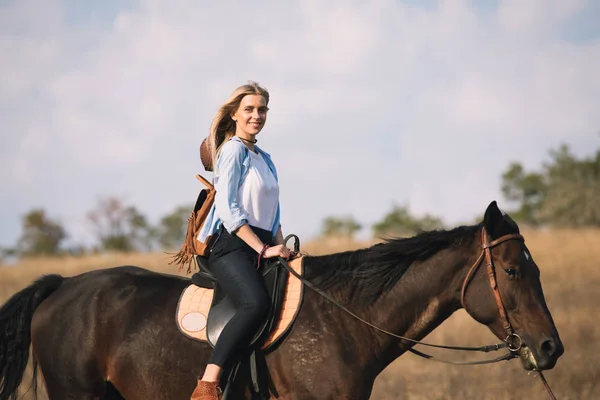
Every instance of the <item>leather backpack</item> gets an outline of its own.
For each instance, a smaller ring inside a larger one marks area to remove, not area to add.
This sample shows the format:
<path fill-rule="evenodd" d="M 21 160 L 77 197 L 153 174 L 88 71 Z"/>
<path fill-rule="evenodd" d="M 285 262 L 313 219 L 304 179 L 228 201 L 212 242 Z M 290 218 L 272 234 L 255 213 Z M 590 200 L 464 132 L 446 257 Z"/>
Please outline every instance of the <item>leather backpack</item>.
<path fill-rule="evenodd" d="M 183 243 L 180 250 L 172 258 L 174 259 L 168 264 L 178 264 L 180 271 L 185 264 L 188 264 L 187 274 L 191 273 L 191 263 L 197 264 L 196 256 L 208 257 L 214 236 L 210 236 L 203 242 L 198 240 L 198 236 L 204 224 L 214 202 L 216 191 L 213 184 L 199 174 L 195 176 L 205 187 L 201 189 L 193 209 L 188 220 L 187 232 Z M 207 143 L 207 139 L 204 139 L 200 147 L 200 157 L 204 168 L 208 171 L 212 171 L 212 164 L 210 154 Z"/>

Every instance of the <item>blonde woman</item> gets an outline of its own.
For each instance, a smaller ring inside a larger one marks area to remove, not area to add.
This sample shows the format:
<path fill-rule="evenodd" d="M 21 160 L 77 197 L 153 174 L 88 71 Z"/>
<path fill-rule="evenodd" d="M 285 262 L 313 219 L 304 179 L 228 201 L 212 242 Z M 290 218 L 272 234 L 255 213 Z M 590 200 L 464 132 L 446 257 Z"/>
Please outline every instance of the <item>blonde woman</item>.
<path fill-rule="evenodd" d="M 270 302 L 260 274 L 256 267 L 258 258 L 289 257 L 290 251 L 284 246 L 280 220 L 279 188 L 276 168 L 269 154 L 257 146 L 257 137 L 267 121 L 269 93 L 256 83 L 251 82 L 236 89 L 228 100 L 219 110 L 213 121 L 207 143 L 211 153 L 216 193 L 215 202 L 198 237 L 202 242 L 211 235 L 217 237 L 212 246 L 209 259 L 210 269 L 226 292 L 238 304 L 238 311 L 224 328 L 214 348 L 204 374 L 192 395 L 192 400 L 218 400 L 220 395 L 219 380 L 223 369 L 227 367 L 237 353 L 250 341 L 269 309 Z"/>

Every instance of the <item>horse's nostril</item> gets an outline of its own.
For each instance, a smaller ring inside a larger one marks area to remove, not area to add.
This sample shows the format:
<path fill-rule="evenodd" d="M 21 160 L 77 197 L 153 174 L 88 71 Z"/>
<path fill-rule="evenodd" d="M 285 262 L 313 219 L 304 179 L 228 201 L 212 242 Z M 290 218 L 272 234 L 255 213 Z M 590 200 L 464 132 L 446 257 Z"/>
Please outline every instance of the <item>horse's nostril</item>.
<path fill-rule="evenodd" d="M 554 341 L 550 339 L 543 341 L 541 347 L 541 353 L 547 356 L 551 357 L 555 354 L 556 350 L 556 345 Z"/>

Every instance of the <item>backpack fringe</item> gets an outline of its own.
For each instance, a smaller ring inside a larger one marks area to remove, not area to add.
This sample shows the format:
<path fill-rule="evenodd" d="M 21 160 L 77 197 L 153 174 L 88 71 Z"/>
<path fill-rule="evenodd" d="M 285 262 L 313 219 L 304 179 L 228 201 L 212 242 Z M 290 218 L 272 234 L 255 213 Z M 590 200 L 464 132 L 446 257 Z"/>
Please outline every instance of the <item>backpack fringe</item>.
<path fill-rule="evenodd" d="M 188 223 L 186 235 L 183 243 L 180 249 L 176 254 L 172 256 L 172 260 L 169 265 L 175 264 L 179 266 L 179 272 L 187 264 L 187 274 L 192 273 L 192 264 L 194 264 L 194 269 L 198 271 L 199 267 L 195 256 L 207 256 L 209 252 L 209 245 L 213 236 L 209 236 L 205 242 L 202 242 L 197 239 L 212 206 L 216 192 L 213 185 L 199 174 L 195 177 L 206 186 L 200 192 L 195 206 L 188 219 Z"/>
<path fill-rule="evenodd" d="M 175 255 L 171 257 L 173 259 L 169 263 L 169 265 L 176 264 L 174 265 L 179 265 L 178 271 L 181 271 L 186 264 L 187 266 L 187 274 L 192 273 L 192 263 L 197 271 L 198 267 L 196 257 L 196 249 L 193 242 L 197 240 L 195 235 L 196 231 L 196 213 L 192 211 L 188 220 L 187 232 L 181 248 Z"/>

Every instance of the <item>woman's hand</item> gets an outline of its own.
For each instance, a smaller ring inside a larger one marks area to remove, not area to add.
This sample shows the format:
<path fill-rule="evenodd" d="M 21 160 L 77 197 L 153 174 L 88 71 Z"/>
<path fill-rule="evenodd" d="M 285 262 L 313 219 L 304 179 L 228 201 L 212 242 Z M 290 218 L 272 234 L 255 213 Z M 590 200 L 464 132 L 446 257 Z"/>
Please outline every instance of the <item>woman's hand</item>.
<path fill-rule="evenodd" d="M 268 247 L 263 254 L 263 258 L 270 258 L 280 256 L 285 259 L 289 258 L 291 252 L 285 245 L 281 244 L 270 247 Z"/>

